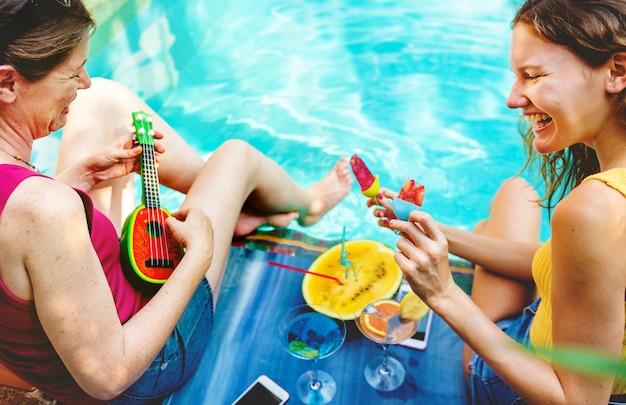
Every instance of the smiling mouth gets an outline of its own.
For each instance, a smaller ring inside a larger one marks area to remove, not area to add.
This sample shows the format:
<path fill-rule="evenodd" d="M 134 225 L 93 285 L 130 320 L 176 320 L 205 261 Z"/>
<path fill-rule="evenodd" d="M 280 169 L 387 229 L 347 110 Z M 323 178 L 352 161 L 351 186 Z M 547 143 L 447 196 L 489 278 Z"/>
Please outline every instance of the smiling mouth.
<path fill-rule="evenodd" d="M 537 113 L 539 114 L 534 114 L 526 115 L 526 120 L 530 123 L 532 124 L 533 129 L 540 129 L 552 122 L 552 118 L 548 115 L 544 113 Z"/>

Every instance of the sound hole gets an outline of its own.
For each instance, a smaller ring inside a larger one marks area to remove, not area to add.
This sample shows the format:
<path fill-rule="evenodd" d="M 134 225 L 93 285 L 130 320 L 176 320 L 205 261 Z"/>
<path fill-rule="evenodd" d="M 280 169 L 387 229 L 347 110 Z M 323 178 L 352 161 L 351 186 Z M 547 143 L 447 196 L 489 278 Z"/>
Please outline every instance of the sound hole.
<path fill-rule="evenodd" d="M 163 233 L 163 229 L 160 223 L 155 221 L 151 221 L 147 224 L 146 228 L 149 235 L 153 238 L 160 238 Z"/>
<path fill-rule="evenodd" d="M 144 261 L 147 268 L 153 268 L 157 267 L 162 268 L 174 268 L 174 264 L 173 260 L 169 259 L 161 258 L 155 258 L 151 257 Z M 152 238 L 160 238 L 163 234 L 163 229 L 162 225 L 158 222 L 154 221 L 149 221 L 146 226 L 147 232 Z"/>

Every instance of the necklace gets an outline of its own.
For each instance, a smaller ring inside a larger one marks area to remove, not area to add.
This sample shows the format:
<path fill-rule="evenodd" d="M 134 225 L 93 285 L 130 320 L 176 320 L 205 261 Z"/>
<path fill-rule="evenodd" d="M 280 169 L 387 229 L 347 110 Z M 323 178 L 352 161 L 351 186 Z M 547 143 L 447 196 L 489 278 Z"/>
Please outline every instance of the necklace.
<path fill-rule="evenodd" d="M 34 164 L 29 161 L 22 159 L 21 155 L 14 155 L 1 149 L 0 148 L 1 151 L 19 161 L 24 163 L 25 164 L 30 168 L 36 172 L 39 173 L 40 171 Z"/>

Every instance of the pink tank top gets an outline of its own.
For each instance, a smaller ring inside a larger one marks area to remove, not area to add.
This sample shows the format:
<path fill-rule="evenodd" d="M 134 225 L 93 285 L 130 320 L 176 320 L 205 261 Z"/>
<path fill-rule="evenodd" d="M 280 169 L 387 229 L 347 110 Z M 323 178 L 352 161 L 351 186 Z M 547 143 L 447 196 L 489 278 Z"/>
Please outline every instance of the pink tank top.
<path fill-rule="evenodd" d="M 22 300 L 11 293 L 0 278 L 0 362 L 17 375 L 49 396 L 64 404 L 97 404 L 104 403 L 87 395 L 76 383 L 54 350 L 39 321 L 34 302 Z M 94 209 L 90 197 L 84 192 L 77 190 L 84 202 L 86 212 L 90 222 L 92 244 L 99 258 L 112 292 L 120 320 L 123 324 L 145 304 L 145 300 L 139 292 L 134 289 L 124 276 L 121 266 L 118 236 L 111 222 L 100 212 Z M 17 186 L 24 180 L 33 176 L 45 176 L 15 165 L 1 164 L 0 169 L 0 216 L 8 199 Z"/>

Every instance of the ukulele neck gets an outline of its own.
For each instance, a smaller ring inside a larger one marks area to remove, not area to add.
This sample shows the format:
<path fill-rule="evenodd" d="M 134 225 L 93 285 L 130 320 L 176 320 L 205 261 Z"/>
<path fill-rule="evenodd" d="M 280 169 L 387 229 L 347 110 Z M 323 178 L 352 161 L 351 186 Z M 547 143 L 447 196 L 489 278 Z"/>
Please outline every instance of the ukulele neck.
<path fill-rule="evenodd" d="M 155 151 L 154 144 L 149 145 L 142 145 L 142 152 L 140 160 L 141 162 L 142 196 L 142 203 L 148 208 L 160 208 L 160 189 L 158 175 L 156 167 Z"/>

